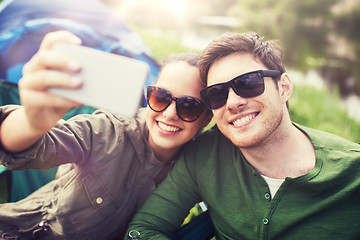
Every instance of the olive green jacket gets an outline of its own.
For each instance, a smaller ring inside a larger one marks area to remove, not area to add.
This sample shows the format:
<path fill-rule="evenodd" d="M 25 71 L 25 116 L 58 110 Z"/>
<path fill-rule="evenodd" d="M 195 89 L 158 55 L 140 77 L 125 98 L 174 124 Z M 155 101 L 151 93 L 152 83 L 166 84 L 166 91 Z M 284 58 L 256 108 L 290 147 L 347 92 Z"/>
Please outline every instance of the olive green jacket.
<path fill-rule="evenodd" d="M 23 200 L 15 203 L 0 204 L 0 237 L 11 236 L 21 239 L 33 239 L 37 237 L 41 239 L 110 239 L 124 231 L 136 211 L 141 207 L 145 200 L 156 187 L 153 179 L 163 167 L 162 163 L 155 159 L 153 152 L 147 140 L 148 136 L 148 130 L 145 123 L 145 109 L 140 109 L 136 118 L 125 118 L 103 111 L 97 111 L 91 115 L 84 114 L 76 116 L 67 121 L 61 120 L 54 129 L 27 150 L 16 154 L 10 154 L 0 149 L 0 163 L 10 170 L 33 169 L 48 169 L 60 165 L 57 178 Z M 4 119 L 16 106 L 7 106 L 0 108 L 0 122 Z"/>

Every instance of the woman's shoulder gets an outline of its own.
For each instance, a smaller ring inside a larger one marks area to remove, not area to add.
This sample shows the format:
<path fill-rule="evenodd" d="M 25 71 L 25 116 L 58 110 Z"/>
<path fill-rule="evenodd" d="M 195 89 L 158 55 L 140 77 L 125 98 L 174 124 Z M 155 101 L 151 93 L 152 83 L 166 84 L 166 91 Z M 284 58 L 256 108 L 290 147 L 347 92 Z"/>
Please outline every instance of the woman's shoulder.
<path fill-rule="evenodd" d="M 200 134 L 194 139 L 188 143 L 185 149 L 185 154 L 195 156 L 195 157 L 200 156 L 204 156 L 208 155 L 212 153 L 217 149 L 219 149 L 218 145 L 219 146 L 223 146 L 225 144 L 231 143 L 220 131 L 217 127 L 216 125 L 211 128 L 205 131 Z"/>
<path fill-rule="evenodd" d="M 113 113 L 105 110 L 99 109 L 95 111 L 91 114 L 80 114 L 75 116 L 66 121 L 70 124 L 76 123 L 82 125 L 90 125 L 94 127 L 100 126 L 103 127 L 109 127 L 118 128 L 122 126 L 124 127 L 137 128 L 142 127 L 145 123 L 145 113 L 144 108 L 139 108 L 138 112 L 133 117 L 129 117 L 123 116 L 119 114 Z"/>

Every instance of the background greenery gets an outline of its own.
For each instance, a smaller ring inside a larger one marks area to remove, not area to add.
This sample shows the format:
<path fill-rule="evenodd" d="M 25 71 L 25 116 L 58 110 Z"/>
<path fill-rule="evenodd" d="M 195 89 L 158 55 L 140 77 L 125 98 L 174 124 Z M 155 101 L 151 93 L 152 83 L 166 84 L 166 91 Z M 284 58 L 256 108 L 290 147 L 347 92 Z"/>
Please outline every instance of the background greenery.
<path fill-rule="evenodd" d="M 331 91 L 326 88 L 320 89 L 302 84 L 295 84 L 295 85 L 293 94 L 289 102 L 290 106 L 290 114 L 293 121 L 306 126 L 322 130 L 333 133 L 355 142 L 360 142 L 360 123 L 349 117 L 347 112 L 342 106 L 339 91 L 335 88 Z M 138 27 L 132 26 L 143 38 L 145 42 L 154 54 L 155 59 L 160 61 L 167 56 L 174 53 L 178 53 L 186 51 L 195 51 L 182 45 L 179 39 L 165 34 L 155 35 L 145 29 L 142 29 Z"/>

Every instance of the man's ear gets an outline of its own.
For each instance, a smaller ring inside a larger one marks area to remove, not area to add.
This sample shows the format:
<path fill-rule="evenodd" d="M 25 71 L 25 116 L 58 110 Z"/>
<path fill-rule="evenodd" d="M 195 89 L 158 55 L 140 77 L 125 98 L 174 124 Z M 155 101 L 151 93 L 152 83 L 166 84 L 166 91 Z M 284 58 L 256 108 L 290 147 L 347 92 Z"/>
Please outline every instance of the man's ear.
<path fill-rule="evenodd" d="M 278 82 L 278 85 L 279 93 L 282 103 L 286 103 L 289 99 L 292 94 L 293 89 L 293 85 L 292 81 L 287 73 L 283 73 L 280 78 Z"/>

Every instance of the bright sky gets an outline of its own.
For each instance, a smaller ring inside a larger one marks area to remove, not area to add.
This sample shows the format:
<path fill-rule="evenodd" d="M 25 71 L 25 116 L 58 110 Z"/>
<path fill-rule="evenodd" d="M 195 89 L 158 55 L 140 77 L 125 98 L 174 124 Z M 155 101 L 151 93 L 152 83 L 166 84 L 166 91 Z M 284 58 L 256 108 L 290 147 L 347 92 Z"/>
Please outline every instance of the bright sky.
<path fill-rule="evenodd" d="M 181 23 L 185 21 L 185 0 L 124 0 L 121 5 L 119 11 L 121 13 L 126 13 L 135 9 L 140 9 L 155 13 L 171 16 L 178 22 Z"/>

